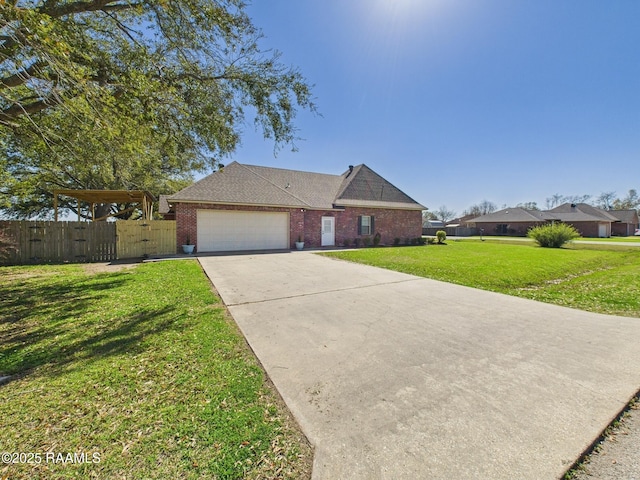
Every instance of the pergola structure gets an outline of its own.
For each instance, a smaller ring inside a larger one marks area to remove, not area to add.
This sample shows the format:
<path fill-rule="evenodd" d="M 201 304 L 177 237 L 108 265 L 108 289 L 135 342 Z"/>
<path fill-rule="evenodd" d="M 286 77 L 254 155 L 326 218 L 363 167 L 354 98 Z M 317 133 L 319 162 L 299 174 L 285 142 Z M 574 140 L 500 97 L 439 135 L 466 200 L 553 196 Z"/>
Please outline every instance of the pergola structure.
<path fill-rule="evenodd" d="M 61 195 L 74 198 L 78 200 L 78 220 L 80 220 L 80 202 L 83 201 L 91 205 L 91 220 L 96 221 L 106 220 L 109 217 L 118 216 L 129 212 L 135 209 L 135 206 L 130 207 L 114 213 L 99 218 L 95 218 L 95 204 L 134 203 L 139 204 L 143 214 L 142 220 L 151 220 L 153 212 L 153 203 L 156 199 L 152 194 L 146 191 L 136 190 L 86 190 L 60 189 L 54 191 L 54 202 L 55 220 L 58 221 L 58 196 Z"/>

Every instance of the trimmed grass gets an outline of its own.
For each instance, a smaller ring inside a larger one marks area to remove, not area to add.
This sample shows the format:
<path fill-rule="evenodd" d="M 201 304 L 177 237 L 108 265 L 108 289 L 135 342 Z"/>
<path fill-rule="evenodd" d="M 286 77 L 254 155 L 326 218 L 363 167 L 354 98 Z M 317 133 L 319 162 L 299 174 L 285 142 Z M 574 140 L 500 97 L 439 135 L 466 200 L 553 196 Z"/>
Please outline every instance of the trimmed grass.
<path fill-rule="evenodd" d="M 619 237 L 615 236 L 613 237 L 605 238 L 581 237 L 576 239 L 577 242 L 586 241 L 590 242 L 615 243 L 621 242 L 628 243 L 640 243 L 640 236 Z M 483 235 L 482 237 L 485 241 L 522 242 L 527 242 L 534 243 L 534 241 L 527 237 L 492 236 Z M 476 240 L 480 241 L 480 235 L 474 235 L 476 236 L 460 238 L 457 240 L 462 241 Z"/>
<path fill-rule="evenodd" d="M 0 374 L 16 375 L 16 379 L 0 388 L 0 452 L 41 452 L 41 461 L 30 464 L 0 464 L 0 478 L 131 478 L 158 479 L 181 478 L 233 479 L 248 478 L 309 478 L 311 450 L 294 425 L 257 362 L 196 262 L 190 260 L 144 264 L 117 272 L 91 274 L 81 265 L 0 268 Z M 46 463 L 46 452 L 87 454 L 88 463 Z"/>
<path fill-rule="evenodd" d="M 494 242 L 461 241 L 423 247 L 400 247 L 333 252 L 326 254 L 343 259 L 376 266 L 424 277 L 595 312 L 636 317 L 640 317 L 640 299 L 637 293 L 640 289 L 640 252 L 633 247 L 626 249 L 618 247 L 614 249 L 592 248 L 582 245 L 559 249 L 545 249 L 525 243 L 517 244 Z"/>
<path fill-rule="evenodd" d="M 640 243 L 640 236 L 619 237 L 615 237 L 603 238 L 594 238 L 582 237 L 576 240 L 585 241 L 593 241 L 606 243 L 611 242 Z"/>

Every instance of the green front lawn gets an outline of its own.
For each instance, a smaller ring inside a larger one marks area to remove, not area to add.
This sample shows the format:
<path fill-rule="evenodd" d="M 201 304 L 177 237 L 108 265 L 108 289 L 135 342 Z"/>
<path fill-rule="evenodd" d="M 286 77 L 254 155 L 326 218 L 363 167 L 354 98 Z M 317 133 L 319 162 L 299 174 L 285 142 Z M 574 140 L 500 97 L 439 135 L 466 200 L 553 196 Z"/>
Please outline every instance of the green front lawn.
<path fill-rule="evenodd" d="M 613 236 L 615 237 L 601 238 L 596 238 L 582 237 L 576 240 L 585 241 L 594 241 L 607 243 L 612 242 L 618 243 L 616 242 L 633 243 L 640 243 L 640 236 L 635 236 L 623 237 Z"/>
<path fill-rule="evenodd" d="M 83 266 L 2 267 L 0 273 L 0 375 L 15 375 L 16 379 L 0 388 L 0 452 L 34 452 L 31 464 L 0 464 L 0 478 L 97 478 L 172 479 L 309 478 L 311 451 L 272 388 L 266 382 L 265 375 L 195 260 L 144 264 L 117 272 L 91 273 Z M 69 453 L 86 454 L 87 463 L 60 462 Z"/>
<path fill-rule="evenodd" d="M 349 251 L 331 252 L 327 255 L 434 279 L 601 313 L 640 317 L 640 254 L 636 247 L 609 249 L 577 247 L 557 249 L 542 248 L 526 243 L 517 244 L 494 242 L 461 241 L 438 245 L 414 247 L 372 248 Z"/>

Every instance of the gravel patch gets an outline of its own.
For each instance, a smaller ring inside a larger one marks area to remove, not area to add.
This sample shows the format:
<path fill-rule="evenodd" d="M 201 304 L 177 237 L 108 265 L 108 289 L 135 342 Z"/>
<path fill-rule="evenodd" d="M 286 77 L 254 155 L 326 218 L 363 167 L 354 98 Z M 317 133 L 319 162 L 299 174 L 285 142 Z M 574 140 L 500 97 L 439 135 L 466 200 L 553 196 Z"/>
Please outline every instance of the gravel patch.
<path fill-rule="evenodd" d="M 640 404 L 637 400 L 622 418 L 616 427 L 611 428 L 605 439 L 575 472 L 570 478 L 574 480 L 640 480 Z"/>

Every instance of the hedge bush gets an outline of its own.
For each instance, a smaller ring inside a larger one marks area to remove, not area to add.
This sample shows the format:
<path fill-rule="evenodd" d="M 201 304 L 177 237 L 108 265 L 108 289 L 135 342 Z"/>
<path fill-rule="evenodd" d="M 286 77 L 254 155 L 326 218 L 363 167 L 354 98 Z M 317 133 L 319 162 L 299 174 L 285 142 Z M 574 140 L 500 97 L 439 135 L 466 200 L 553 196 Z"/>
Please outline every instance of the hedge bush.
<path fill-rule="evenodd" d="M 552 248 L 560 248 L 566 243 L 571 241 L 580 236 L 579 232 L 572 226 L 564 223 L 555 223 L 533 227 L 528 231 L 527 236 L 535 240 L 541 247 Z"/>

